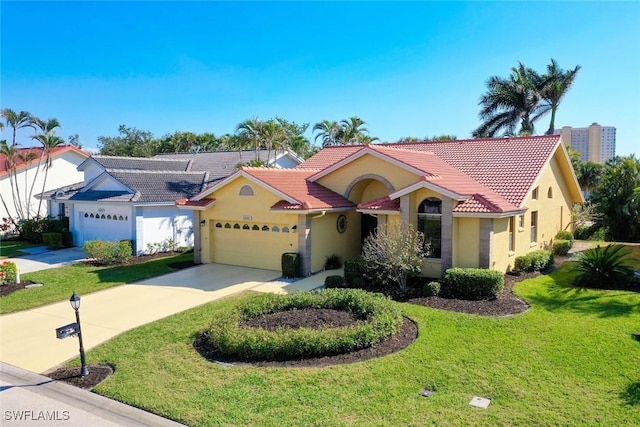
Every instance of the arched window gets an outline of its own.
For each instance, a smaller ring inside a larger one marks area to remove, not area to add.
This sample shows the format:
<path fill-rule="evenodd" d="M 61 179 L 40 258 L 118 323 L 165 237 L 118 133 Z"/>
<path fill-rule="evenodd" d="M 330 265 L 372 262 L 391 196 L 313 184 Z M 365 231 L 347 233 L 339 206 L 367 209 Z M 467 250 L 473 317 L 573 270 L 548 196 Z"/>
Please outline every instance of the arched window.
<path fill-rule="evenodd" d="M 105 215 L 103 213 L 101 216 L 101 219 L 105 219 Z"/>
<path fill-rule="evenodd" d="M 233 228 L 235 229 L 239 229 L 241 228 L 239 224 L 237 223 L 235 224 L 234 224 Z"/>
<path fill-rule="evenodd" d="M 123 217 L 121 214 L 118 219 L 121 221 L 125 219 Z"/>
<path fill-rule="evenodd" d="M 230 229 L 231 227 L 230 223 L 225 223 L 224 228 L 226 229 Z"/>
<path fill-rule="evenodd" d="M 242 196 L 253 196 L 254 194 L 254 192 L 252 188 L 248 185 L 244 185 L 240 188 L 239 195 Z"/>
<path fill-rule="evenodd" d="M 269 227 L 266 225 L 265 224 L 262 228 L 262 231 L 269 231 Z"/>
<path fill-rule="evenodd" d="M 273 226 L 272 228 L 272 232 L 279 232 L 280 230 L 278 226 Z"/>
<path fill-rule="evenodd" d="M 111 218 L 116 221 L 118 220 L 116 215 L 115 215 Z"/>
<path fill-rule="evenodd" d="M 293 233 L 297 232 L 297 225 L 295 225 L 291 228 L 291 232 Z"/>
<path fill-rule="evenodd" d="M 216 228 L 222 228 L 222 224 L 219 222 L 218 221 L 215 225 Z"/>
<path fill-rule="evenodd" d="M 89 217 L 89 215 L 90 214 L 86 213 L 84 215 L 85 218 Z"/>
<path fill-rule="evenodd" d="M 549 187 L 547 195 L 548 198 L 551 199 L 553 198 L 553 192 L 552 187 Z"/>
<path fill-rule="evenodd" d="M 94 214 L 92 214 L 94 213 L 90 214 L 90 218 L 94 218 Z"/>
<path fill-rule="evenodd" d="M 418 230 L 424 234 L 425 238 L 425 251 L 428 258 L 441 258 L 442 224 L 442 200 L 433 197 L 425 199 L 419 206 L 418 211 Z"/>
<path fill-rule="evenodd" d="M 259 226 L 254 224 L 252 227 L 252 230 L 255 231 L 259 231 L 260 229 L 260 227 Z"/>
<path fill-rule="evenodd" d="M 281 233 L 289 233 L 289 228 L 287 226 L 283 226 L 281 231 L 283 232 Z"/>
<path fill-rule="evenodd" d="M 248 224 L 244 224 L 242 227 L 243 230 L 250 230 L 250 226 Z"/>

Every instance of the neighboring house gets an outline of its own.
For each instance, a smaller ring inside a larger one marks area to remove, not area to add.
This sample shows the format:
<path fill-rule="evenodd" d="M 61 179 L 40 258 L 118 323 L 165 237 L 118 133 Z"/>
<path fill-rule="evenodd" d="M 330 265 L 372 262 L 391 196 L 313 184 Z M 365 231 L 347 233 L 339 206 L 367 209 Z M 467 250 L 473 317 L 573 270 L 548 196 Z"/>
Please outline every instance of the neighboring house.
<path fill-rule="evenodd" d="M 390 222 L 405 221 L 425 233 L 428 253 L 423 266 L 424 276 L 437 277 L 450 266 L 476 267 L 507 271 L 513 268 L 515 257 L 549 245 L 557 232 L 570 226 L 572 205 L 583 201 L 568 154 L 558 135 L 532 137 L 445 141 L 402 144 L 389 144 L 327 147 L 292 170 L 244 168 L 209 187 L 194 197 L 175 202 L 182 210 L 195 212 L 196 262 L 210 263 L 215 262 L 279 270 L 283 252 L 298 252 L 301 256 L 303 273 L 308 274 L 322 269 L 328 256 L 336 253 L 346 259 L 359 257 L 363 239 L 378 227 Z"/>
<path fill-rule="evenodd" d="M 75 245 L 82 246 L 86 241 L 98 239 L 105 240 L 131 240 L 135 254 L 142 255 L 155 246 L 167 250 L 170 246 L 185 247 L 193 246 L 193 213 L 177 209 L 174 203 L 176 199 L 191 197 L 210 185 L 232 174 L 240 162 L 255 158 L 254 151 L 159 155 L 151 158 L 92 156 L 77 167 L 84 176 L 84 180 L 76 184 L 58 188 L 43 194 L 43 198 L 48 199 L 50 212 L 60 211 L 62 205 L 66 211 Z M 270 163 L 276 167 L 293 167 L 302 161 L 289 152 L 279 154 L 274 161 L 272 157 Z M 266 161 L 268 153 L 263 149 L 258 155 Z"/>
<path fill-rule="evenodd" d="M 43 185 L 46 173 L 46 182 L 45 191 L 74 183 L 82 179 L 82 173 L 77 171 L 77 167 L 90 155 L 74 146 L 60 146 L 53 149 L 51 153 L 51 165 L 47 173 L 44 166 L 45 158 L 40 162 L 43 148 L 35 147 L 18 149 L 18 154 L 24 156 L 28 153 L 32 154 L 33 160 L 25 163 L 18 158 L 16 162 L 16 182 L 9 183 L 10 171 L 10 166 L 5 155 L 0 154 L 0 191 L 6 207 L 0 203 L 0 218 L 10 217 L 14 218 L 18 217 L 15 203 L 22 202 L 22 212 L 26 212 L 25 208 L 28 203 L 29 216 L 45 215 L 47 211 L 46 203 L 42 203 L 40 211 L 38 211 L 40 200 L 35 196 L 43 191 Z M 26 201 L 27 197 L 31 191 L 32 183 L 33 189 L 31 200 Z M 14 191 L 19 192 L 19 201 L 14 199 Z M 54 213 L 56 217 L 63 212 L 56 212 Z"/>

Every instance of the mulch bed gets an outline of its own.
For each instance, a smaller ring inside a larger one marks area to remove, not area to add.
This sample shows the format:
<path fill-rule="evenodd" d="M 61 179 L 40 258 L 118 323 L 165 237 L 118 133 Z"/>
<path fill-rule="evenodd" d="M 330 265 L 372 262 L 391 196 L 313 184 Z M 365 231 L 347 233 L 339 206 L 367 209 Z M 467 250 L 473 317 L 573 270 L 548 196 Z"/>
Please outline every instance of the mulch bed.
<path fill-rule="evenodd" d="M 198 353 L 211 362 L 219 363 L 228 366 L 286 367 L 323 367 L 335 365 L 355 363 L 391 354 L 404 349 L 418 338 L 418 325 L 412 320 L 405 317 L 400 331 L 393 335 L 383 340 L 374 346 L 349 353 L 322 357 L 285 361 L 257 361 L 247 362 L 223 357 L 215 352 L 210 345 L 206 334 L 200 334 L 192 344 Z M 311 309 L 293 310 L 276 313 L 278 319 L 293 327 L 311 327 L 345 322 L 349 324 L 355 321 L 348 313 L 350 320 L 346 320 L 344 313 L 336 310 Z M 256 325 L 271 323 L 274 328 L 276 326 L 270 319 L 257 319 L 252 319 Z M 275 315 L 259 316 L 265 318 Z M 318 310 L 321 313 L 310 313 Z M 328 312 L 342 313 L 337 315 Z"/>
<path fill-rule="evenodd" d="M 3 297 L 8 295 L 18 290 L 25 289 L 25 286 L 34 284 L 36 283 L 29 280 L 21 280 L 20 284 L 15 283 L 15 282 L 2 285 L 0 285 L 0 297 Z"/>
<path fill-rule="evenodd" d="M 83 389 L 90 390 L 92 389 L 111 375 L 114 373 L 114 367 L 107 365 L 91 365 L 93 366 L 88 366 L 89 374 L 83 377 L 80 374 L 81 367 L 61 368 L 47 374 L 48 377 Z"/>

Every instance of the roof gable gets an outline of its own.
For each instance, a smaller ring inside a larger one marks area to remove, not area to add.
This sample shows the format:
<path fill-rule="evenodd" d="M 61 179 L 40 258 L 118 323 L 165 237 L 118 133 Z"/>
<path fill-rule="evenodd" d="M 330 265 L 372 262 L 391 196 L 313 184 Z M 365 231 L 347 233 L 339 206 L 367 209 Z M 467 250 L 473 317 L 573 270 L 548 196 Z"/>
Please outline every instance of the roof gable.
<path fill-rule="evenodd" d="M 16 171 L 18 171 L 29 167 L 38 165 L 43 151 L 43 147 L 29 147 L 25 148 L 18 148 L 17 150 L 18 154 L 23 156 L 31 152 L 35 157 L 34 159 L 26 163 L 20 159 L 20 156 L 15 159 L 16 166 L 15 164 Z M 52 159 L 58 158 L 59 157 L 66 153 L 73 153 L 81 158 L 83 157 L 88 158 L 90 154 L 72 145 L 66 145 L 64 146 L 59 146 L 54 148 L 50 154 Z M 9 174 L 9 163 L 6 155 L 0 153 L 0 177 Z"/>

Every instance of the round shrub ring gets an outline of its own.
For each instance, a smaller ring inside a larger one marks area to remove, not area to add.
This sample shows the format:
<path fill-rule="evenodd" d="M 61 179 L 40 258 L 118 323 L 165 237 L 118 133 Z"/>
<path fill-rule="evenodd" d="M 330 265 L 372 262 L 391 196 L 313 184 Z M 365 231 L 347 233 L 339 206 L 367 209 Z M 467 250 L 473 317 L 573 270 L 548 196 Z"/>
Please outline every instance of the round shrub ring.
<path fill-rule="evenodd" d="M 357 289 L 328 289 L 321 292 L 301 292 L 283 295 L 273 294 L 263 294 L 253 295 L 232 308 L 219 310 L 215 315 L 208 332 L 208 340 L 215 352 L 221 356 L 254 361 L 279 361 L 301 359 L 342 354 L 369 347 L 400 330 L 404 321 L 401 312 L 390 299 L 381 294 L 376 294 Z M 346 327 L 330 327 L 317 329 L 305 328 L 279 328 L 273 331 L 260 328 L 242 326 L 245 321 L 255 317 L 288 310 L 311 309 L 346 310 L 357 319 L 355 323 Z"/>

